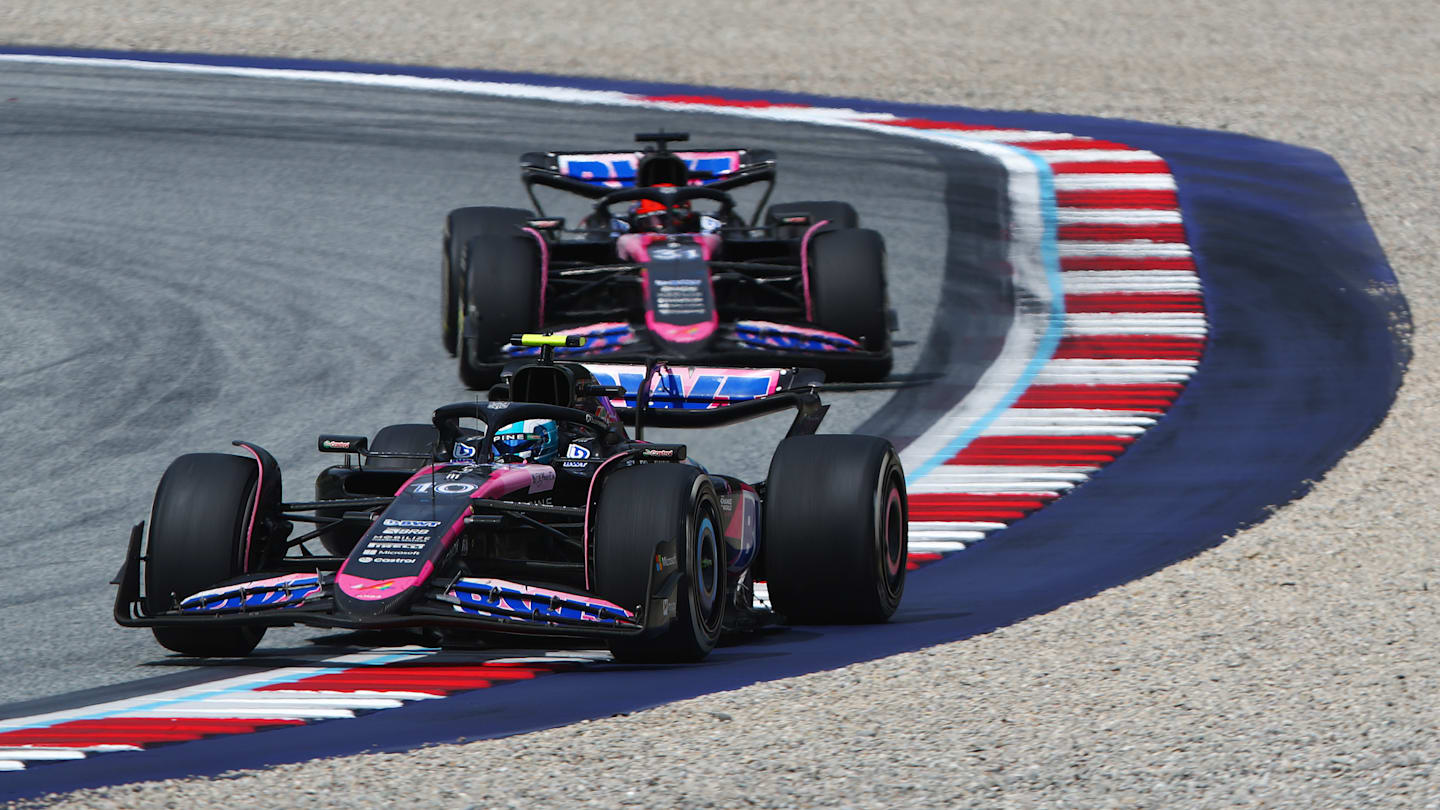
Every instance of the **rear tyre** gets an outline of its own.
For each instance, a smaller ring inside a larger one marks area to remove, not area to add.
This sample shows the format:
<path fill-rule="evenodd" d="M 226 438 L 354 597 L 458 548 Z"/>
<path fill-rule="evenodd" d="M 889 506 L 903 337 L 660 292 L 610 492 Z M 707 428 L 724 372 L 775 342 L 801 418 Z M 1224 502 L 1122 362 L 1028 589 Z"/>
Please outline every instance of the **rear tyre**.
<path fill-rule="evenodd" d="M 726 564 L 718 499 L 710 482 L 695 466 L 664 463 L 643 465 L 620 470 L 607 477 L 597 509 L 594 561 L 596 594 L 627 609 L 649 604 L 652 572 L 656 569 L 657 546 L 667 540 L 674 545 L 680 577 L 675 597 L 676 615 L 659 636 L 616 639 L 609 646 L 617 661 L 644 663 L 679 663 L 700 661 L 712 651 L 719 637 L 726 607 Z"/>
<path fill-rule="evenodd" d="M 886 621 L 895 611 L 903 594 L 908 552 L 908 510 L 903 469 L 889 441 L 875 437 L 852 435 L 814 435 L 785 438 L 773 456 L 766 485 L 762 539 L 762 552 L 772 606 L 792 623 L 873 623 Z"/>
<path fill-rule="evenodd" d="M 529 235 L 484 234 L 472 240 L 466 250 L 466 279 L 458 326 L 460 333 L 458 368 L 460 379 L 469 389 L 487 389 L 498 381 L 504 363 L 489 362 L 514 334 L 536 329 L 539 322 L 541 257 L 538 244 Z"/>
<path fill-rule="evenodd" d="M 767 212 L 766 223 L 778 227 L 777 235 L 783 239 L 799 239 L 815 224 L 828 219 L 828 224 L 821 227 L 819 233 L 839 229 L 853 229 L 859 226 L 859 217 L 852 205 L 842 201 L 801 201 L 771 205 Z M 783 225 L 779 224 L 785 217 L 803 215 L 809 217 L 810 223 L 803 225 Z"/>
<path fill-rule="evenodd" d="M 151 515 L 145 573 L 146 608 L 151 614 L 171 609 L 176 601 L 245 572 L 246 533 L 257 496 L 257 466 L 252 460 L 225 454 L 190 454 L 179 457 L 168 467 L 157 489 Z M 264 627 L 152 627 L 156 640 L 167 649 L 189 656 L 206 657 L 244 656 L 250 653 L 263 637 Z"/>
<path fill-rule="evenodd" d="M 508 233 L 514 228 L 524 225 L 534 215 L 527 209 L 499 207 L 468 207 L 453 210 L 447 217 L 443 237 L 442 264 L 442 338 L 445 349 L 452 355 L 457 352 L 458 321 L 463 281 L 463 253 L 470 240 L 484 233 Z"/>
<path fill-rule="evenodd" d="M 885 246 L 882 236 L 873 230 L 849 229 L 817 234 L 810 243 L 809 284 L 815 323 L 824 329 L 856 339 L 870 352 L 883 352 L 883 357 L 839 361 L 833 366 L 826 367 L 834 379 L 867 380 L 881 379 L 889 373 L 891 364 L 885 269 Z"/>

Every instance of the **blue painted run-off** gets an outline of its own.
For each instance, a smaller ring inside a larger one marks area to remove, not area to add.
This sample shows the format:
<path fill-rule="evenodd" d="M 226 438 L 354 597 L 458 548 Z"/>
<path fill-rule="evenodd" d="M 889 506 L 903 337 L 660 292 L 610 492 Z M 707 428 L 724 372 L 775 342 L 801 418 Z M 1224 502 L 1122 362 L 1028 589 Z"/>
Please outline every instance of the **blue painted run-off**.
<path fill-rule="evenodd" d="M 1317 152 L 1236 135 L 1131 122 L 772 93 L 472 71 L 183 55 L 171 61 L 391 73 L 582 87 L 659 94 L 695 94 L 849 107 L 911 116 L 1087 135 L 1154 151 L 1168 160 L 1179 184 L 1182 209 L 1205 287 L 1211 337 L 1201 368 L 1168 416 L 1080 490 L 968 550 L 911 577 L 900 616 L 888 627 L 792 629 L 750 644 L 721 650 L 703 665 L 671 669 L 599 668 L 419 703 L 349 721 L 167 746 L 162 757 L 121 753 L 6 775 L 0 788 L 7 797 L 256 766 L 369 750 L 402 750 L 437 741 L 513 734 L 866 660 L 984 633 L 1144 575 L 1221 542 L 1228 533 L 1264 518 L 1269 507 L 1295 498 L 1379 423 L 1391 404 L 1409 354 L 1397 336 L 1408 323 L 1408 310 L 1348 181 L 1333 160 Z M 134 58 L 141 55 L 30 49 L 31 53 Z"/>

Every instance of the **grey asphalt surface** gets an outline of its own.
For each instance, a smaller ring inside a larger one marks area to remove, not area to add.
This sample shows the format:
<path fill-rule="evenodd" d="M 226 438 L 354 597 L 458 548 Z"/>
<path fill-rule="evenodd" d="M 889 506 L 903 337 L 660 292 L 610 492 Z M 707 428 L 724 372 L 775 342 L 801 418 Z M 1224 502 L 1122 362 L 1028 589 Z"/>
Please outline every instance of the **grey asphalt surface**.
<path fill-rule="evenodd" d="M 623 148 L 640 129 L 690 129 L 696 144 L 765 146 L 780 152 L 781 176 L 775 199 L 852 199 L 866 222 L 889 239 L 893 303 L 903 319 L 896 371 L 911 367 L 936 307 L 947 225 L 937 156 L 901 140 L 826 128 L 767 124 L 717 117 L 479 100 L 459 96 L 283 82 L 6 64 L 1 66 L 0 171 L 7 192 L 0 201 L 0 418 L 0 475 L 7 484 L 0 499 L 0 641 L 0 704 L 191 670 L 193 662 L 167 657 L 146 631 L 120 629 L 110 620 L 111 585 L 131 524 L 146 517 L 154 485 L 171 459 L 184 452 L 230 452 L 229 440 L 243 438 L 269 448 L 283 466 L 288 499 L 312 498 L 311 479 L 329 460 L 313 451 L 318 432 L 372 432 L 385 423 L 424 420 L 436 404 L 468 399 L 438 338 L 439 237 L 445 211 L 466 204 L 524 205 L 517 155 L 532 148 Z M 715 469 L 760 479 L 788 420 L 782 416 L 739 428 L 685 434 L 694 454 Z M 271 632 L 258 652 L 290 659 L 332 655 L 347 650 L 344 634 L 291 628 Z M 851 431 L 890 397 L 887 393 L 835 395 L 826 430 Z M 238 664 L 206 666 L 205 677 L 232 674 Z"/>

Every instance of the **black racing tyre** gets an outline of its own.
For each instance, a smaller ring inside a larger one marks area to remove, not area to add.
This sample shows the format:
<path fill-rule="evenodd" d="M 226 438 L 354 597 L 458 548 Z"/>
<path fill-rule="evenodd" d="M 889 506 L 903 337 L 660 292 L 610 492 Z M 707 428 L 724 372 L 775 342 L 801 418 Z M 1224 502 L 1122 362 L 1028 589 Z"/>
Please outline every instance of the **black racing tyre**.
<path fill-rule="evenodd" d="M 828 224 L 821 227 L 819 232 L 826 232 L 831 230 L 856 228 L 859 224 L 859 217 L 852 205 L 842 201 L 802 201 L 776 204 L 769 207 L 766 216 L 766 225 L 778 225 L 777 235 L 783 239 L 799 239 L 815 223 L 828 220 Z M 786 216 L 805 215 L 810 218 L 810 225 L 779 225 L 780 221 Z"/>
<path fill-rule="evenodd" d="M 257 465 L 250 459 L 224 454 L 191 454 L 178 457 L 167 469 L 158 486 L 151 514 L 145 572 L 145 597 L 147 610 L 152 614 L 173 608 L 174 601 L 233 578 L 244 571 L 245 535 L 257 495 Z M 263 637 L 265 627 L 152 627 L 156 640 L 166 648 L 184 655 L 202 657 L 243 656 L 250 653 Z"/>
<path fill-rule="evenodd" d="M 458 356 L 458 369 L 461 380 L 470 389 L 484 390 L 498 382 L 504 362 L 488 362 L 514 334 L 535 330 L 539 322 L 541 258 L 539 245 L 530 235 L 484 234 L 471 241 L 466 250 L 466 283 L 458 327 L 461 335 Z"/>
<path fill-rule="evenodd" d="M 772 607 L 792 623 L 804 624 L 884 622 L 894 613 L 903 595 L 908 549 L 908 506 L 903 469 L 888 440 L 858 435 L 813 435 L 785 438 L 774 453 L 766 482 L 762 538 L 762 553 Z"/>
<path fill-rule="evenodd" d="M 457 350 L 459 308 L 463 283 L 464 251 L 470 240 L 484 233 L 507 233 L 513 228 L 524 225 L 534 214 L 525 208 L 487 207 L 456 208 L 447 215 L 443 236 L 442 259 L 442 338 L 445 349 L 453 355 Z"/>
<path fill-rule="evenodd" d="M 888 327 L 884 240 L 878 232 L 864 229 L 849 229 L 818 234 L 812 239 L 810 247 L 809 281 L 816 322 L 824 328 L 860 340 L 872 351 L 888 346 Z"/>
<path fill-rule="evenodd" d="M 717 496 L 707 477 L 694 466 L 661 462 L 618 470 L 605 479 L 598 504 L 594 552 L 594 584 L 597 595 L 628 609 L 649 603 L 651 572 L 656 569 L 657 543 L 673 541 L 681 576 L 676 595 L 676 614 L 665 631 L 654 637 L 614 639 L 609 646 L 616 661 L 647 663 L 679 663 L 700 661 L 712 651 L 719 637 L 727 599 L 725 546 Z"/>
<path fill-rule="evenodd" d="M 882 354 L 878 357 L 850 358 L 840 357 L 825 367 L 829 378 L 861 381 L 882 379 L 890 372 L 891 362 L 884 240 L 877 232 L 864 229 L 849 229 L 816 234 L 809 247 L 809 287 L 814 309 L 814 322 L 822 328 L 859 340 L 865 349 Z"/>

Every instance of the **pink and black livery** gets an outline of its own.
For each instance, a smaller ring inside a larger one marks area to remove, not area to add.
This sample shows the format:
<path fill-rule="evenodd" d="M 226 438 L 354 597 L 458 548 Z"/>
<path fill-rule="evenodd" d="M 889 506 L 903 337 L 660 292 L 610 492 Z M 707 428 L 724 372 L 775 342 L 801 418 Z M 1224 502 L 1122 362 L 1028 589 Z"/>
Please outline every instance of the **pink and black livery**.
<path fill-rule="evenodd" d="M 877 232 L 861 228 L 855 208 L 841 201 L 810 201 L 767 205 L 777 174 L 775 153 L 757 149 L 671 150 L 670 143 L 689 139 L 685 133 L 638 134 L 636 140 L 650 145 L 638 151 L 526 153 L 521 159 L 522 182 L 534 208 L 465 207 L 449 213 L 444 231 L 442 330 L 445 348 L 458 356 L 460 377 L 473 389 L 493 385 L 509 361 L 535 355 L 535 348 L 511 346 L 508 338 L 515 332 L 537 330 L 588 338 L 585 346 L 557 350 L 565 359 L 633 362 L 660 355 L 683 362 L 743 366 L 801 366 L 822 369 L 830 380 L 874 381 L 890 373 L 893 314 L 887 305 L 884 240 Z M 590 201 L 591 208 L 570 228 L 565 218 L 547 213 L 535 188 L 557 189 Z M 730 190 L 761 183 L 765 188 L 749 218 L 739 213 Z"/>
<path fill-rule="evenodd" d="M 446 639 L 479 635 L 594 637 L 605 641 L 619 660 L 664 662 L 696 661 L 708 654 L 722 632 L 750 629 L 779 619 L 806 623 L 885 621 L 900 603 L 905 576 L 907 507 L 903 470 L 889 442 L 874 437 L 814 435 L 827 408 L 819 399 L 821 374 L 812 370 L 603 365 L 554 361 L 554 348 L 579 348 L 580 338 L 526 334 L 515 342 L 543 350 L 538 361 L 519 366 L 485 400 L 437 407 L 428 424 L 388 425 L 373 436 L 324 435 L 318 441 L 321 452 L 345 454 L 344 462 L 319 473 L 313 502 L 281 502 L 279 466 L 264 449 L 242 443 L 249 455 L 195 454 L 179 457 L 160 482 L 149 522 L 136 525 L 118 583 L 115 617 L 121 625 L 151 627 L 161 645 L 188 656 L 248 655 L 267 627 L 298 624 L 347 628 L 417 627 L 436 630 Z M 788 408 L 796 413 L 790 431 L 774 453 L 767 480 L 753 483 L 708 471 L 688 457 L 685 445 L 644 442 L 644 427 L 716 427 Z M 558 443 L 550 456 L 519 458 L 497 440 L 504 427 L 537 422 L 555 426 Z M 757 607 L 755 585 L 766 581 L 773 610 Z"/>

